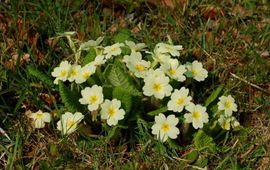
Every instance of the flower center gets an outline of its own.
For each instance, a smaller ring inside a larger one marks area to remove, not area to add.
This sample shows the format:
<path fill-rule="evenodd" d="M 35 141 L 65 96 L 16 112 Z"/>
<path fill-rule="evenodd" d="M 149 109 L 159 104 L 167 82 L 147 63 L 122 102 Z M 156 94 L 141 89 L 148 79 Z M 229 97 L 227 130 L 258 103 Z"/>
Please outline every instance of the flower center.
<path fill-rule="evenodd" d="M 66 70 L 62 70 L 60 73 L 60 77 L 65 77 L 67 75 L 67 71 Z"/>
<path fill-rule="evenodd" d="M 198 74 L 198 70 L 194 69 L 191 70 L 193 76 L 196 76 Z"/>
<path fill-rule="evenodd" d="M 112 47 L 111 50 L 112 52 L 116 52 L 114 51 L 118 50 L 114 47 Z"/>
<path fill-rule="evenodd" d="M 227 101 L 225 101 L 224 105 L 226 108 L 230 108 L 231 107 L 231 103 L 228 99 Z"/>
<path fill-rule="evenodd" d="M 75 121 L 71 120 L 68 120 L 67 123 L 67 129 L 69 129 L 73 126 L 75 125 Z"/>
<path fill-rule="evenodd" d="M 92 95 L 94 96 L 90 96 L 89 100 L 90 104 L 92 104 L 96 102 L 98 98 L 97 97 L 96 95 Z"/>
<path fill-rule="evenodd" d="M 162 131 L 167 132 L 171 129 L 170 128 L 169 124 L 165 122 L 165 123 L 162 124 L 161 129 Z"/>
<path fill-rule="evenodd" d="M 41 119 L 45 116 L 41 113 L 37 113 L 36 116 L 37 119 Z"/>
<path fill-rule="evenodd" d="M 72 77 L 74 77 L 78 74 L 77 70 L 73 69 L 72 69 L 70 73 L 71 78 Z"/>
<path fill-rule="evenodd" d="M 116 113 L 116 109 L 114 107 L 110 107 L 108 110 L 108 113 L 110 117 L 113 117 Z"/>
<path fill-rule="evenodd" d="M 184 98 L 183 97 L 179 97 L 177 101 L 178 106 L 179 105 L 183 105 L 184 103 Z"/>
<path fill-rule="evenodd" d="M 230 122 L 229 121 L 225 121 L 223 125 L 224 129 L 229 130 L 230 130 Z"/>
<path fill-rule="evenodd" d="M 192 114 L 193 119 L 199 119 L 201 115 L 200 112 L 194 111 Z"/>
<path fill-rule="evenodd" d="M 84 79 L 88 79 L 89 75 L 90 76 L 89 72 L 84 72 L 82 76 L 83 76 Z"/>
<path fill-rule="evenodd" d="M 137 64 L 136 67 L 136 69 L 140 72 L 144 71 L 144 67 L 140 64 Z"/>
<path fill-rule="evenodd" d="M 159 91 L 161 90 L 161 86 L 160 83 L 154 83 L 153 85 L 153 89 L 158 92 Z"/>
<path fill-rule="evenodd" d="M 171 68 L 170 70 L 169 68 L 169 74 L 171 75 L 175 75 L 176 74 L 176 70 Z"/>

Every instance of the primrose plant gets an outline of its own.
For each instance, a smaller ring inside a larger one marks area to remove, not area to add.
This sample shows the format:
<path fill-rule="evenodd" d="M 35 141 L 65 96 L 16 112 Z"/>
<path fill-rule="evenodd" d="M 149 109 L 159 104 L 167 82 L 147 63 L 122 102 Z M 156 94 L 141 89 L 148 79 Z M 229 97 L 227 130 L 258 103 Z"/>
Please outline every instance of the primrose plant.
<path fill-rule="evenodd" d="M 174 45 L 168 35 L 168 42 L 162 42 L 155 45 L 154 49 L 149 49 L 146 44 L 125 40 L 107 46 L 103 46 L 103 37 L 99 37 L 96 41 L 92 40 L 80 44 L 75 42 L 71 34 L 65 34 L 68 40 L 70 46 L 74 54 L 74 59 L 62 61 L 57 68 L 56 66 L 51 74 L 55 78 L 53 83 L 59 87 L 59 92 L 66 109 L 66 113 L 62 114 L 56 128 L 66 135 L 73 133 L 77 128 L 80 122 L 84 122 L 91 126 L 90 122 L 83 119 L 91 119 L 100 125 L 107 126 L 107 129 L 118 127 L 128 129 L 137 125 L 138 119 L 145 120 L 154 137 L 164 143 L 169 139 L 177 139 L 180 134 L 182 125 L 189 125 L 196 130 L 215 126 L 220 129 L 227 130 L 241 126 L 232 113 L 237 111 L 237 106 L 234 99 L 231 95 L 222 96 L 222 88 L 218 87 L 207 99 L 205 103 L 199 103 L 194 98 L 196 95 L 193 84 L 198 84 L 207 79 L 209 72 L 204 68 L 202 63 L 196 60 L 191 62 L 184 62 L 180 55 L 183 48 L 181 45 Z M 37 128 L 44 127 L 44 122 L 49 122 L 50 116 L 40 111 L 32 114 Z M 129 130 L 137 131 L 137 127 Z"/>

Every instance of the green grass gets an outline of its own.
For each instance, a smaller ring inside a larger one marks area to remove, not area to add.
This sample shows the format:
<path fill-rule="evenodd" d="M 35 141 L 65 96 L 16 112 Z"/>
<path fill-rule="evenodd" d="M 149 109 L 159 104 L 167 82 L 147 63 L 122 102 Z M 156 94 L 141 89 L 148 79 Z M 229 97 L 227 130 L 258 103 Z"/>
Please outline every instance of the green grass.
<path fill-rule="evenodd" d="M 190 1 L 185 9 L 180 7 L 170 11 L 160 6 L 155 7 L 143 2 L 135 4 L 129 1 L 119 2 L 115 9 L 95 1 L 62 1 L 50 2 L 45 0 L 33 1 L 18 1 L 11 0 L 9 4 L 1 3 L 0 7 L 1 11 L 0 24 L 6 24 L 6 27 L 0 30 L 0 54 L 1 58 L 0 73 L 0 127 L 7 133 L 11 140 L 7 139 L 4 135 L 0 136 L 0 167 L 8 169 L 48 169 L 52 167 L 60 169 L 86 169 L 90 167 L 94 169 L 156 169 L 169 167 L 171 169 L 198 169 L 206 165 L 211 169 L 250 169 L 263 168 L 268 169 L 270 165 L 269 154 L 270 128 L 270 95 L 236 78 L 232 77 L 230 73 L 234 73 L 242 79 L 259 86 L 269 93 L 270 89 L 270 68 L 269 55 L 261 55 L 266 52 L 270 52 L 270 4 L 263 0 L 256 1 L 250 0 L 213 2 L 208 0 L 202 1 Z M 45 74 L 50 75 L 54 67 L 58 65 L 65 58 L 72 58 L 66 40 L 60 39 L 55 46 L 49 45 L 49 38 L 66 31 L 76 31 L 82 40 L 95 39 L 99 36 L 105 36 L 105 43 L 111 44 L 111 38 L 123 29 L 133 30 L 132 37 L 139 42 L 144 42 L 152 48 L 158 42 L 166 40 L 167 33 L 171 36 L 175 44 L 181 44 L 185 49 L 181 56 L 185 61 L 200 60 L 212 74 L 211 84 L 208 91 L 202 93 L 207 95 L 220 84 L 224 84 L 227 93 L 233 94 L 240 109 L 236 116 L 245 129 L 235 132 L 229 132 L 216 139 L 217 152 L 203 151 L 192 161 L 191 156 L 187 154 L 195 149 L 194 145 L 183 140 L 182 146 L 166 145 L 157 144 L 146 131 L 142 122 L 138 135 L 139 139 L 129 142 L 125 140 L 112 139 L 108 142 L 104 136 L 90 136 L 92 130 L 86 127 L 82 128 L 82 132 L 74 134 L 67 138 L 62 139 L 52 126 L 46 129 L 33 131 L 29 126 L 25 113 L 26 109 L 35 110 L 40 108 L 55 113 L 58 109 L 59 96 L 57 96 L 56 89 L 51 88 L 49 84 L 41 83 L 39 79 L 28 71 L 27 66 L 34 68 Z M 215 19 L 208 19 L 204 11 L 210 7 L 215 7 L 221 11 L 214 15 Z M 40 94 L 46 94 L 50 97 L 54 96 L 55 100 L 48 104 L 48 98 L 42 98 Z M 26 53 L 30 55 L 29 62 L 23 59 Z M 135 15 L 132 20 L 123 20 L 132 16 Z M 17 61 L 13 60 L 16 53 L 18 57 Z M 36 44 L 32 42 L 37 38 Z M 24 61 L 23 65 L 20 60 Z M 139 31 L 136 27 L 140 27 Z"/>

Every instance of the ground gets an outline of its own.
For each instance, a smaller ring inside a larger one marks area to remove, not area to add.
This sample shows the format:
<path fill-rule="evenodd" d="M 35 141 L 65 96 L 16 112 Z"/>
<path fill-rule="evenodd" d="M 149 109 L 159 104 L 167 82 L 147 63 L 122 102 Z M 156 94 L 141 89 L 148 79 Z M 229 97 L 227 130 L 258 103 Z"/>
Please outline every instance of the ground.
<path fill-rule="evenodd" d="M 29 0 L 25 1 L 11 1 L 0 4 L 0 49 L 1 60 L 0 71 L 0 126 L 3 130 L 0 140 L 1 144 L 0 153 L 0 167 L 10 169 L 47 169 L 51 167 L 62 169 L 86 169 L 90 167 L 94 169 L 192 169 L 202 169 L 203 163 L 199 164 L 197 160 L 206 161 L 207 169 L 270 169 L 270 67 L 270 3 L 264 0 L 215 1 L 195 1 L 181 0 L 174 3 L 170 1 L 137 1 L 121 0 L 117 1 L 107 0 L 102 2 L 96 1 L 60 1 L 52 2 L 41 0 L 37 2 Z M 204 66 L 210 71 L 213 77 L 209 90 L 213 90 L 220 84 L 224 84 L 226 90 L 236 98 L 238 109 L 237 117 L 244 128 L 240 131 L 227 133 L 224 140 L 217 142 L 218 151 L 214 153 L 208 152 L 200 153 L 199 158 L 190 162 L 185 156 L 194 150 L 193 145 L 186 144 L 176 151 L 179 157 L 172 157 L 170 153 L 157 152 L 148 140 L 143 143 L 136 143 L 131 146 L 125 143 L 116 144 L 99 139 L 94 135 L 78 142 L 82 138 L 77 132 L 68 138 L 60 139 L 52 129 L 43 129 L 35 132 L 29 125 L 25 114 L 27 110 L 35 109 L 42 104 L 50 108 L 54 107 L 53 100 L 60 101 L 58 93 L 50 90 L 36 79 L 27 75 L 27 65 L 34 65 L 50 76 L 52 70 L 62 59 L 71 57 L 66 42 L 50 38 L 67 31 L 76 31 L 76 36 L 79 41 L 84 41 L 102 36 L 111 37 L 124 30 L 130 30 L 133 38 L 140 42 L 144 42 L 152 48 L 158 42 L 167 40 L 167 34 L 171 37 L 174 43 L 183 45 L 182 57 L 188 60 L 196 59 L 203 62 Z M 10 139 L 6 137 L 5 132 Z"/>

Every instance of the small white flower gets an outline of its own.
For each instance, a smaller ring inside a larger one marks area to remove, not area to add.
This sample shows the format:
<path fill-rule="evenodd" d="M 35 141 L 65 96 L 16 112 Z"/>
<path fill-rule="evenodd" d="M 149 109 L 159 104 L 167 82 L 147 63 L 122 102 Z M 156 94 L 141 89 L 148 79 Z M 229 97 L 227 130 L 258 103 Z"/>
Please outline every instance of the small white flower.
<path fill-rule="evenodd" d="M 62 61 L 60 64 L 60 66 L 55 68 L 54 69 L 52 73 L 52 76 L 57 78 L 54 80 L 54 84 L 58 84 L 58 80 L 66 81 L 68 78 L 71 67 L 71 65 L 67 62 L 69 61 Z"/>
<path fill-rule="evenodd" d="M 179 63 L 177 59 L 169 59 L 169 60 L 161 65 L 161 69 L 170 77 L 178 81 L 182 82 L 187 79 L 186 78 L 184 75 L 184 73 L 188 70 L 186 70 L 185 66 L 181 65 L 179 65 Z"/>
<path fill-rule="evenodd" d="M 178 125 L 179 119 L 174 116 L 176 115 L 170 115 L 166 118 L 164 114 L 161 113 L 157 116 L 155 116 L 155 123 L 152 127 L 152 134 L 157 135 L 157 139 L 162 140 L 160 141 L 165 142 L 168 138 L 175 139 L 176 139 L 178 134 L 180 133 L 178 128 L 176 127 L 177 123 Z"/>
<path fill-rule="evenodd" d="M 192 103 L 190 103 L 187 107 L 186 105 L 186 110 L 187 110 L 191 113 L 188 113 L 184 115 L 185 121 L 187 123 L 191 123 L 192 121 L 192 124 L 195 129 L 202 128 L 204 123 L 206 123 L 210 120 L 208 120 L 208 115 L 206 111 L 206 107 L 204 107 L 200 105 L 196 105 Z"/>
<path fill-rule="evenodd" d="M 133 72 L 136 77 L 141 78 L 145 77 L 146 74 L 148 69 L 150 66 L 150 62 L 148 61 L 142 60 L 142 56 L 140 52 L 132 52 L 131 55 L 128 55 L 124 56 L 123 61 L 124 62 L 125 62 L 128 68 L 131 72 Z"/>
<path fill-rule="evenodd" d="M 193 61 L 191 65 L 186 65 L 186 66 L 189 72 L 190 71 L 191 73 L 193 78 L 198 81 L 203 81 L 207 78 L 208 74 L 207 70 L 203 68 L 203 67 L 202 63 L 201 63 L 196 60 L 194 61 Z"/>
<path fill-rule="evenodd" d="M 168 53 L 172 55 L 173 56 L 180 56 L 180 55 L 179 51 L 184 49 L 183 48 L 181 45 L 175 45 L 163 43 L 158 43 L 156 46 L 158 51 L 163 54 L 166 53 Z"/>
<path fill-rule="evenodd" d="M 147 47 L 145 43 L 140 43 L 136 44 L 132 41 L 130 41 L 126 40 L 125 43 L 131 50 L 131 52 L 138 52 L 142 50 Z"/>
<path fill-rule="evenodd" d="M 148 52 L 148 53 L 152 54 L 153 59 L 158 62 L 162 64 L 167 62 L 167 61 L 171 59 L 171 56 L 169 54 L 165 53 L 160 53 L 157 49 L 156 47 L 154 50 L 154 53 Z"/>
<path fill-rule="evenodd" d="M 183 87 L 179 90 L 175 89 L 171 96 L 171 100 L 168 102 L 167 107 L 168 105 L 168 110 L 170 110 L 176 112 L 181 112 L 184 108 L 186 106 L 190 104 L 192 97 L 190 96 L 188 96 L 189 91 L 190 90 L 184 87 Z"/>
<path fill-rule="evenodd" d="M 103 101 L 103 90 L 101 86 L 100 86 L 95 85 L 90 88 L 91 87 L 87 87 L 81 91 L 82 98 L 80 99 L 79 100 L 80 103 L 84 105 L 88 105 L 88 110 L 91 111 L 97 110 L 99 106 Z"/>
<path fill-rule="evenodd" d="M 71 66 L 69 73 L 68 80 L 71 82 L 78 78 L 79 75 L 81 71 L 81 67 L 82 66 L 78 65 L 75 64 Z"/>
<path fill-rule="evenodd" d="M 30 118 L 34 119 L 33 120 L 34 126 L 36 128 L 44 128 L 45 126 L 45 122 L 48 123 L 51 121 L 51 116 L 50 114 L 46 112 L 42 112 L 41 110 L 38 111 L 34 113 L 31 113 Z"/>
<path fill-rule="evenodd" d="M 223 96 L 219 97 L 218 108 L 218 110 L 224 110 L 226 115 L 231 116 L 233 111 L 237 111 L 237 104 L 236 106 L 234 98 L 230 95 L 229 96 L 225 97 L 227 96 Z"/>
<path fill-rule="evenodd" d="M 103 65 L 106 61 L 106 60 L 104 55 L 97 55 L 94 61 L 93 62 L 94 66 L 98 67 L 99 66 Z"/>
<path fill-rule="evenodd" d="M 226 130 L 230 130 L 232 126 L 233 129 L 234 128 L 238 127 L 240 124 L 236 119 L 236 118 L 232 116 L 222 115 L 221 115 L 218 120 L 219 123 L 222 128 Z"/>
<path fill-rule="evenodd" d="M 119 100 L 115 99 L 114 99 L 111 101 L 107 99 L 106 99 L 104 103 L 102 104 L 101 105 L 101 112 L 100 110 L 101 115 L 101 119 L 103 119 L 107 120 L 107 124 L 110 126 L 119 124 L 118 123 L 118 121 L 124 119 L 125 111 L 122 109 L 120 109 L 121 105 L 121 102 Z"/>
<path fill-rule="evenodd" d="M 95 73 L 96 69 L 95 65 L 93 65 L 95 64 L 91 62 L 89 63 L 80 69 L 79 75 L 76 77 L 75 82 L 78 84 L 80 84 L 86 81 L 87 81 L 88 78 Z"/>
<path fill-rule="evenodd" d="M 105 54 L 105 58 L 108 59 L 112 57 L 112 56 L 116 56 L 121 54 L 122 51 L 121 48 L 122 47 L 125 45 L 122 43 L 116 43 L 110 46 L 108 46 L 104 48 L 104 52 L 103 53 Z"/>
<path fill-rule="evenodd" d="M 66 112 L 66 113 L 62 115 L 60 120 L 57 123 L 57 129 L 62 132 L 63 135 L 68 134 L 70 134 L 76 130 L 77 128 L 78 123 L 84 118 L 84 115 L 81 114 L 83 113 L 77 112 L 75 114 L 69 113 L 71 112 Z"/>
<path fill-rule="evenodd" d="M 144 79 L 145 84 L 143 87 L 143 94 L 147 96 L 153 96 L 159 99 L 163 99 L 165 96 L 169 96 L 170 95 L 173 88 L 172 87 L 169 83 L 169 77 L 165 76 L 165 74 L 159 69 L 155 70 L 156 71 L 151 70 L 149 71 Z"/>

